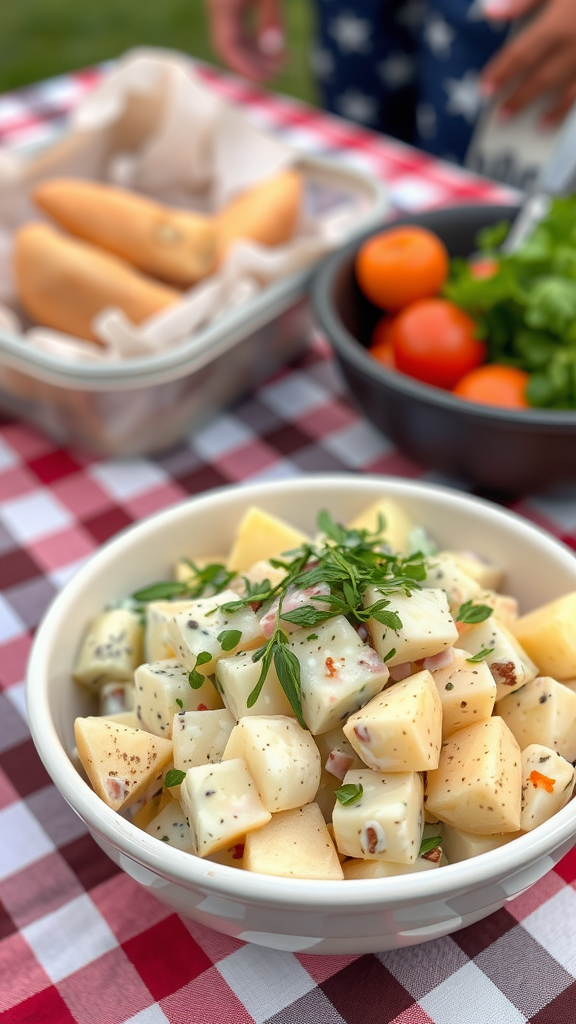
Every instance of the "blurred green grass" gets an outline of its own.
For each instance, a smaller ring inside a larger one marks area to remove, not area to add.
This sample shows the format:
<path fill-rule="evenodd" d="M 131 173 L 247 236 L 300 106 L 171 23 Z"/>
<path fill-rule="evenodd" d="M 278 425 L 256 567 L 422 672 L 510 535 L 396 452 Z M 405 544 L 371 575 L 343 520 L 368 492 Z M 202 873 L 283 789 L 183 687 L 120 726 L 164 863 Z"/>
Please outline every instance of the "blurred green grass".
<path fill-rule="evenodd" d="M 172 48 L 218 64 L 210 44 L 208 27 L 202 0 L 70 0 L 8 0 L 0 5 L 0 92 L 116 57 L 135 45 L 151 45 Z M 317 102 L 309 65 L 309 48 L 312 31 L 312 16 L 308 0 L 289 0 L 285 4 L 290 60 L 283 72 L 269 86 L 309 102 Z"/>

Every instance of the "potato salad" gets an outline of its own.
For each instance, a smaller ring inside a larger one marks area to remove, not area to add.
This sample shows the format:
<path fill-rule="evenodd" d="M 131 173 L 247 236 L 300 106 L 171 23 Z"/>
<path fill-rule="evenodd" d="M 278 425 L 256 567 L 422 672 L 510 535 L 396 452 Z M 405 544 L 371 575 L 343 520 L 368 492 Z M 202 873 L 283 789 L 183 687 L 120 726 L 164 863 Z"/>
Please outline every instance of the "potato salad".
<path fill-rule="evenodd" d="M 314 538 L 256 507 L 245 512 L 230 553 L 201 561 L 182 556 L 169 580 L 153 582 L 107 608 L 89 624 L 75 664 L 74 679 L 93 694 L 95 715 L 76 719 L 77 764 L 101 800 L 160 842 L 196 856 L 244 870 L 285 877 L 338 880 L 370 878 L 431 870 L 492 850 L 545 822 L 571 799 L 575 787 L 576 731 L 576 593 L 519 617 L 517 599 L 505 593 L 504 571 L 473 551 L 442 551 L 399 505 L 384 496 L 347 525 L 336 522 L 327 510 L 320 513 Z"/>

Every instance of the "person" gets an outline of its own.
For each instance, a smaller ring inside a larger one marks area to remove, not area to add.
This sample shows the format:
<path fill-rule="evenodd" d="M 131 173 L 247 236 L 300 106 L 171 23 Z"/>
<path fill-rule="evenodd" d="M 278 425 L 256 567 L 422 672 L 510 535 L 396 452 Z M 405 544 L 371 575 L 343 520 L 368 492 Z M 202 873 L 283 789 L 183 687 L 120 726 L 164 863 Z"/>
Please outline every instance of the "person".
<path fill-rule="evenodd" d="M 440 157 L 463 162 L 479 114 L 489 99 L 497 102 L 499 120 L 507 121 L 538 98 L 546 97 L 540 130 L 556 127 L 576 99 L 576 0 L 444 0 L 316 0 L 317 35 L 311 61 L 326 109 L 416 145 Z M 280 0 L 207 0 L 214 49 L 231 69 L 251 79 L 264 83 L 280 70 L 287 56 Z M 515 34 L 508 31 L 512 22 L 518 26 Z"/>

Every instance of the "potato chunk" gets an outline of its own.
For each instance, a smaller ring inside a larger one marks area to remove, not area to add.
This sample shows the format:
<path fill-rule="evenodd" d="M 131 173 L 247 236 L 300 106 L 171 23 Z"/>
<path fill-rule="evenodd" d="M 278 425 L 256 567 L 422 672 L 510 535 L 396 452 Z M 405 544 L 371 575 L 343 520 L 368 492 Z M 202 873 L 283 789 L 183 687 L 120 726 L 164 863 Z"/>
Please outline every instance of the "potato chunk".
<path fill-rule="evenodd" d="M 428 558 L 426 579 L 422 581 L 421 586 L 428 589 L 441 589 L 446 594 L 451 614 L 455 616 L 462 604 L 477 597 L 481 591 L 479 584 L 471 577 L 466 574 L 449 556 L 439 554 Z"/>
<path fill-rule="evenodd" d="M 88 688 L 97 689 L 105 682 L 131 680 L 136 666 L 142 661 L 142 645 L 143 631 L 139 617 L 135 612 L 120 607 L 102 613 L 91 622 L 81 648 L 73 675 L 75 680 Z"/>
<path fill-rule="evenodd" d="M 487 651 L 485 659 L 496 682 L 497 687 L 496 696 L 497 701 L 521 687 L 536 676 L 537 668 L 511 632 L 492 616 L 483 622 L 470 626 L 463 635 L 462 642 L 471 655 L 479 654 L 483 650 Z"/>
<path fill-rule="evenodd" d="M 420 847 L 423 823 L 423 783 L 419 773 L 381 773 L 366 769 L 349 771 L 346 775 L 343 784 L 363 787 L 360 798 L 349 804 L 336 803 L 333 814 L 334 833 L 339 851 L 349 857 L 382 860 L 405 864 L 413 864 L 418 856 Z"/>
<path fill-rule="evenodd" d="M 520 824 L 521 796 L 521 758 L 519 745 L 501 717 L 493 717 L 485 721 L 472 725 L 455 733 L 443 743 L 439 767 L 427 775 L 426 807 L 442 821 L 456 828 L 482 835 L 518 831 Z"/>
<path fill-rule="evenodd" d="M 188 769 L 180 791 L 182 806 L 189 823 L 193 852 L 202 857 L 240 841 L 246 833 L 263 826 L 271 819 L 271 814 L 263 806 L 245 760 L 239 758 L 211 765 L 198 766 Z"/>
<path fill-rule="evenodd" d="M 146 606 L 145 616 L 144 651 L 145 658 L 148 663 L 175 657 L 175 653 L 167 629 L 168 622 L 177 614 L 182 613 L 192 602 L 188 599 L 180 601 L 161 601 L 149 602 Z"/>
<path fill-rule="evenodd" d="M 548 676 L 539 676 L 514 693 L 497 702 L 496 709 L 513 733 L 522 749 L 534 743 L 540 743 L 552 749 L 570 761 L 576 760 L 576 694 L 567 687 Z"/>
<path fill-rule="evenodd" d="M 496 683 L 485 661 L 474 663 L 468 661 L 470 654 L 466 651 L 455 649 L 452 663 L 431 673 L 438 692 L 442 707 L 442 736 L 443 740 L 459 729 L 488 718 L 492 715 L 496 694 Z"/>
<path fill-rule="evenodd" d="M 204 676 L 214 673 L 217 661 L 223 657 L 232 655 L 239 650 L 254 649 L 264 642 L 258 617 L 250 607 L 230 613 L 221 610 L 220 606 L 237 600 L 237 594 L 230 590 L 226 590 L 211 598 L 201 599 L 191 602 L 186 610 L 174 616 L 168 623 L 167 631 L 173 645 L 177 658 L 188 671 L 195 669 L 198 655 L 205 652 L 212 656 L 210 661 L 197 668 Z M 224 650 L 218 636 L 227 631 L 238 631 L 240 635 L 239 642 L 231 650 Z"/>
<path fill-rule="evenodd" d="M 97 717 L 76 718 L 74 729 L 78 753 L 83 766 L 96 793 L 115 811 L 122 810 L 143 796 L 151 784 L 161 776 L 163 770 L 172 759 L 172 745 L 171 741 Z"/>
<path fill-rule="evenodd" d="M 472 551 L 444 551 L 439 554 L 449 556 L 466 574 L 474 579 L 483 589 L 492 590 L 499 590 L 504 580 L 504 572 L 501 567 L 484 559 Z"/>
<path fill-rule="evenodd" d="M 144 830 L 151 836 L 175 848 L 189 852 L 193 852 L 192 840 L 186 818 L 178 801 L 173 799 L 161 810 L 158 815 L 151 820 Z"/>
<path fill-rule="evenodd" d="M 256 562 L 276 557 L 300 546 L 310 540 L 306 534 L 280 519 L 258 508 L 253 507 L 248 509 L 241 521 L 227 564 L 229 570 L 242 573 L 250 569 Z"/>
<path fill-rule="evenodd" d="M 443 823 L 438 827 L 443 837 L 442 846 L 447 858 L 450 863 L 455 863 L 488 852 L 508 843 L 517 837 L 522 832 L 513 832 L 490 835 L 479 835 L 464 831 Z"/>
<path fill-rule="evenodd" d="M 441 589 L 426 589 L 419 591 L 415 591 L 409 596 L 403 593 L 394 593 L 390 598 L 390 610 L 398 613 L 403 626 L 398 630 L 393 630 L 371 617 L 367 623 L 373 646 L 381 658 L 387 658 L 387 666 L 393 666 L 434 656 L 455 643 L 458 638 L 458 632 L 450 612 L 446 595 Z M 383 595 L 375 586 L 367 587 L 364 604 L 368 606 L 381 599 Z M 395 649 L 395 654 L 388 658 L 391 649 Z"/>
<path fill-rule="evenodd" d="M 241 757 L 245 759 L 256 784 L 263 805 L 272 813 L 295 808 L 312 801 L 319 786 L 321 770 L 320 754 L 309 732 L 303 729 L 295 719 L 284 716 L 257 716 L 242 718 L 232 731 L 222 760 Z"/>
<path fill-rule="evenodd" d="M 350 716 L 343 728 L 344 734 L 356 752 L 368 766 L 380 772 L 415 772 L 437 768 L 442 740 L 442 706 L 431 673 L 425 670 L 391 686 L 375 697 L 359 711 Z"/>
<path fill-rule="evenodd" d="M 199 711 L 182 711 L 174 716 L 172 733 L 174 768 L 186 772 L 190 767 L 220 762 L 234 724 L 234 719 L 226 709 Z"/>
<path fill-rule="evenodd" d="M 274 814 L 268 824 L 262 828 L 247 835 L 245 844 L 243 865 L 245 870 L 283 877 L 339 880 L 344 877 L 339 859 L 320 810 L 314 802 L 304 806 Z"/>
<path fill-rule="evenodd" d="M 300 662 L 302 707 L 303 717 L 313 735 L 327 731 L 338 725 L 351 713 L 355 711 L 382 690 L 389 677 L 388 669 L 376 652 L 362 641 L 355 629 L 341 614 L 320 625 L 297 630 L 290 638 L 289 646 Z"/>
<path fill-rule="evenodd" d="M 399 864 L 382 860 L 348 859 L 342 865 L 345 879 L 353 879 L 390 877 L 402 874 L 415 873 L 436 869 L 446 864 L 447 860 L 443 852 L 441 830 L 436 826 L 424 825 L 422 840 L 434 837 L 439 844 L 427 850 L 424 854 L 419 854 L 413 864 Z"/>
<path fill-rule="evenodd" d="M 348 529 L 365 530 L 376 533 L 379 527 L 379 516 L 384 525 L 381 534 L 382 541 L 388 545 L 393 553 L 409 554 L 409 536 L 414 527 L 414 523 L 402 506 L 390 498 L 380 498 L 365 509 L 348 524 Z"/>
<path fill-rule="evenodd" d="M 567 804 L 573 793 L 576 776 L 576 770 L 571 763 L 554 751 L 540 744 L 535 743 L 528 746 L 522 753 L 522 798 L 521 829 L 528 832 L 545 821 Z"/>
<path fill-rule="evenodd" d="M 519 618 L 513 628 L 514 634 L 529 656 L 533 659 L 542 675 L 549 675 L 559 680 L 570 679 L 576 675 L 576 591 L 547 604 Z"/>
<path fill-rule="evenodd" d="M 232 657 L 221 658 L 216 665 L 216 681 L 225 705 L 236 720 L 253 715 L 286 715 L 291 717 L 293 713 L 289 702 L 280 684 L 274 665 L 271 665 L 258 698 L 252 707 L 247 706 L 248 697 L 257 685 L 262 667 L 262 662 L 253 662 L 251 652 L 241 651 Z"/>
<path fill-rule="evenodd" d="M 149 732 L 168 738 L 172 737 L 172 725 L 174 717 L 180 710 L 189 711 L 218 708 L 222 706 L 222 701 L 218 692 L 210 680 L 206 680 L 199 689 L 193 689 L 188 682 L 188 673 L 180 664 L 177 659 L 166 659 L 155 663 L 139 665 L 135 673 L 135 685 L 138 717 L 145 729 Z"/>

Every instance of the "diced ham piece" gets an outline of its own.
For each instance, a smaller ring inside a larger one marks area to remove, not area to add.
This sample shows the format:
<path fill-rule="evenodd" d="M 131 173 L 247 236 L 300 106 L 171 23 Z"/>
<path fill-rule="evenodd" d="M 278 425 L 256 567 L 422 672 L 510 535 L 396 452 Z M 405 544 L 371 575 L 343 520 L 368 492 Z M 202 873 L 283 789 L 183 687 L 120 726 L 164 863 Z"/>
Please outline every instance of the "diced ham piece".
<path fill-rule="evenodd" d="M 283 611 L 289 612 L 308 604 L 312 605 L 315 609 L 324 611 L 328 609 L 328 605 L 324 602 L 314 600 L 314 598 L 330 594 L 329 584 L 320 583 L 314 586 L 301 590 L 292 585 L 288 588 L 282 604 Z M 260 627 L 265 638 L 270 639 L 276 627 L 276 622 L 279 605 L 279 598 L 275 600 L 260 621 Z M 286 633 L 292 633 L 302 627 L 281 619 L 281 625 Z"/>
<path fill-rule="evenodd" d="M 123 800 L 126 794 L 127 786 L 125 779 L 112 776 L 110 776 L 104 780 L 104 789 L 111 801 L 117 802 L 118 801 Z"/>
<path fill-rule="evenodd" d="M 454 653 L 453 648 L 446 648 L 446 649 L 431 657 L 424 659 L 422 668 L 432 672 L 446 667 L 454 661 Z"/>
<path fill-rule="evenodd" d="M 367 644 L 361 656 L 358 660 L 358 664 L 366 668 L 369 672 L 374 674 L 376 673 L 380 674 L 384 672 L 390 674 L 385 663 L 382 660 L 376 651 Z"/>
<path fill-rule="evenodd" d="M 390 667 L 390 677 L 395 681 L 400 681 L 408 677 L 412 674 L 411 662 L 407 662 Z"/>
<path fill-rule="evenodd" d="M 354 758 L 337 748 L 330 752 L 325 767 L 326 771 L 333 775 L 342 782 L 348 770 L 350 770 L 354 763 Z"/>

